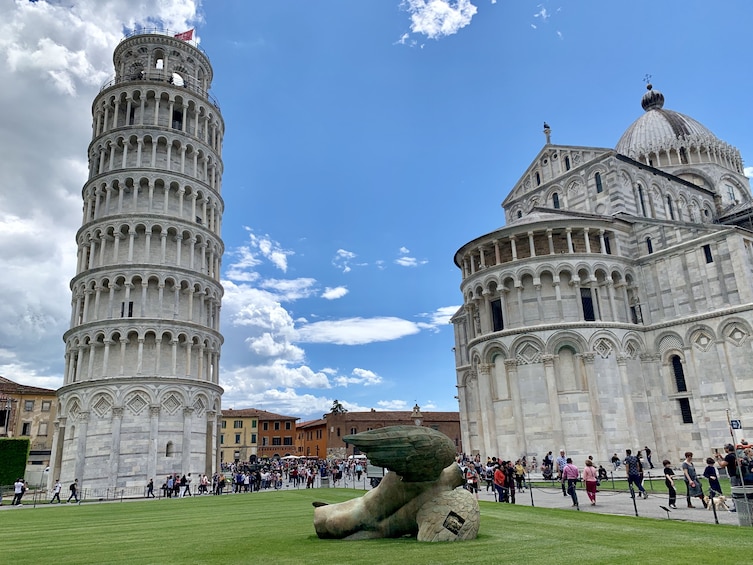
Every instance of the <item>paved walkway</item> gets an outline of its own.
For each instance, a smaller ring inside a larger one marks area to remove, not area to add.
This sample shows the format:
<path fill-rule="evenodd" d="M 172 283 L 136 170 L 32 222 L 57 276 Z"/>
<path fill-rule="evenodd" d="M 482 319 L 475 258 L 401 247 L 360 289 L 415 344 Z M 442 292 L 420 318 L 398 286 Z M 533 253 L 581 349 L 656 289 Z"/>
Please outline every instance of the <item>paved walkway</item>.
<path fill-rule="evenodd" d="M 661 507 L 669 508 L 667 493 L 651 495 L 646 499 L 636 497 L 634 501 L 629 492 L 601 491 L 597 493 L 596 505 L 592 506 L 584 489 L 578 488 L 577 493 L 580 506 L 573 508 L 570 495 L 563 496 L 560 486 L 556 482 L 553 487 L 535 485 L 532 490 L 516 493 L 516 504 L 546 508 L 556 508 L 574 511 L 633 516 L 637 515 L 641 517 L 687 521 L 715 524 L 717 519 L 719 524 L 740 525 L 737 513 L 719 509 L 715 517 L 713 510 L 704 509 L 699 500 L 695 499 L 693 504 L 696 508 L 688 508 L 684 492 L 678 492 L 677 509 L 668 512 Z M 495 501 L 494 493 L 490 491 L 482 484 L 479 494 L 479 500 Z M 729 507 L 735 506 L 728 500 Z"/>

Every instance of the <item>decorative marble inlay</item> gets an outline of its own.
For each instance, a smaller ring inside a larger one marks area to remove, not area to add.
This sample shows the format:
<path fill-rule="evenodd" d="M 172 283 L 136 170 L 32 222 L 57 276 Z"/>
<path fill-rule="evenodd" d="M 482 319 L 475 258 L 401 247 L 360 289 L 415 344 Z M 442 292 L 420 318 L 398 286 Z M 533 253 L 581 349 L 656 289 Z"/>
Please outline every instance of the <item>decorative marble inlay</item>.
<path fill-rule="evenodd" d="M 110 401 L 104 396 L 100 396 L 94 403 L 92 408 L 97 415 L 101 418 L 105 416 L 109 411 L 111 407 Z"/>
<path fill-rule="evenodd" d="M 181 403 L 179 399 L 175 395 L 171 393 L 164 399 L 162 403 L 162 407 L 167 413 L 171 415 L 177 412 L 177 410 L 181 407 Z"/>
<path fill-rule="evenodd" d="M 693 338 L 693 346 L 705 352 L 712 346 L 713 340 L 711 336 L 706 332 L 701 330 L 696 333 Z"/>
<path fill-rule="evenodd" d="M 746 330 L 736 324 L 734 324 L 727 328 L 726 332 L 726 339 L 738 347 L 743 345 L 747 338 L 748 334 Z"/>
<path fill-rule="evenodd" d="M 193 407 L 196 412 L 196 413 L 200 414 L 204 412 L 206 408 L 205 404 L 202 398 L 197 398 L 194 403 Z"/>
<path fill-rule="evenodd" d="M 520 365 L 521 364 L 531 364 L 540 362 L 541 355 L 540 350 L 530 343 L 526 343 L 524 346 L 519 349 L 516 357 Z"/>
<path fill-rule="evenodd" d="M 148 404 L 144 398 L 140 394 L 136 393 L 127 401 L 126 405 L 133 413 L 137 415 L 143 411 Z"/>
<path fill-rule="evenodd" d="M 594 343 L 593 351 L 605 360 L 612 354 L 613 348 L 611 343 L 608 339 L 601 338 Z"/>

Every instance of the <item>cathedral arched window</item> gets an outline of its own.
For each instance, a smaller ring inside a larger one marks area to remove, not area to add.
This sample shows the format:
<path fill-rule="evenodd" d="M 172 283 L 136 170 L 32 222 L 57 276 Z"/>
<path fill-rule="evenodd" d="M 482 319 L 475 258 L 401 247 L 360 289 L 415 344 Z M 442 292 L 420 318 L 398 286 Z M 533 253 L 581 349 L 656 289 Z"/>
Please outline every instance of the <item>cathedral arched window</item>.
<path fill-rule="evenodd" d="M 560 202 L 558 193 L 554 193 L 552 196 L 553 208 L 558 209 L 560 208 Z"/>
<path fill-rule="evenodd" d="M 168 441 L 166 445 L 165 452 L 165 456 L 168 457 L 173 457 L 174 455 L 174 445 L 172 441 Z"/>
<path fill-rule="evenodd" d="M 653 253 L 653 248 L 652 241 L 650 237 L 647 237 L 645 241 L 646 243 L 648 255 Z"/>
<path fill-rule="evenodd" d="M 603 192 L 603 188 L 601 176 L 599 172 L 595 172 L 594 178 L 596 185 L 596 189 L 597 193 L 601 193 Z"/>
<path fill-rule="evenodd" d="M 647 216 L 644 197 L 643 190 L 641 185 L 638 185 L 638 192 L 639 202 L 641 210 L 642 215 L 646 218 Z"/>
<path fill-rule="evenodd" d="M 571 168 L 570 158 L 567 155 L 565 158 L 565 166 L 567 171 L 569 171 Z"/>
<path fill-rule="evenodd" d="M 684 147 L 680 147 L 679 154 L 680 152 L 680 159 L 682 164 L 688 164 L 688 157 L 686 149 Z"/>
<path fill-rule="evenodd" d="M 541 183 L 541 179 L 539 171 L 538 173 L 537 171 L 535 175 L 536 184 L 538 187 Z"/>
<path fill-rule="evenodd" d="M 666 199 L 667 203 L 667 207 L 670 218 L 670 219 L 674 220 L 675 219 L 673 207 L 671 197 L 670 195 L 667 195 Z"/>
<path fill-rule="evenodd" d="M 517 213 L 517 217 L 518 219 L 522 218 L 522 211 L 519 210 Z"/>

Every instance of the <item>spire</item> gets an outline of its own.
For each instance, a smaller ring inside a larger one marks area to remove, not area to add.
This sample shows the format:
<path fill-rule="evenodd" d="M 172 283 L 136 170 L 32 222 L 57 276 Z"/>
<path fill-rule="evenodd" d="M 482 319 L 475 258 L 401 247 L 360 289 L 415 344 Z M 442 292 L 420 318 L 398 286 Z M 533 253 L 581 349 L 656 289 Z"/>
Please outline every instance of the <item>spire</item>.
<path fill-rule="evenodd" d="M 551 142 L 551 129 L 547 122 L 544 122 L 544 128 L 543 133 L 545 134 L 546 138 L 546 144 L 550 144 Z"/>

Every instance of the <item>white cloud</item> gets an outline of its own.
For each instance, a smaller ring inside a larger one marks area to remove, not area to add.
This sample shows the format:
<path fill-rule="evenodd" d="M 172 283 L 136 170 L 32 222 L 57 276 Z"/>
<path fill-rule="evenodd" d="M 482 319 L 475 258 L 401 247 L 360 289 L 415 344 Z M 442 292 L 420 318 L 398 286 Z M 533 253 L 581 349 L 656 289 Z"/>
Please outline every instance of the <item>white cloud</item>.
<path fill-rule="evenodd" d="M 430 39 L 439 39 L 456 33 L 460 29 L 470 24 L 472 18 L 477 12 L 477 8 L 468 0 L 403 0 L 401 7 L 411 14 L 411 24 L 410 28 L 412 33 L 425 35 Z M 405 43 L 405 39 L 400 42 Z"/>
<path fill-rule="evenodd" d="M 544 21 L 550 18 L 552 16 L 542 4 L 540 4 L 536 6 L 540 10 L 534 14 L 534 17 L 539 18 L 539 17 Z"/>
<path fill-rule="evenodd" d="M 402 247 L 398 250 L 401 256 L 397 258 L 394 262 L 398 265 L 405 267 L 418 267 L 416 266 L 427 264 L 429 260 L 419 260 L 414 257 L 407 256 L 411 252 L 407 247 Z"/>
<path fill-rule="evenodd" d="M 357 257 L 355 253 L 342 249 L 338 249 L 334 256 L 332 260 L 332 265 L 339 269 L 344 273 L 348 273 L 352 270 L 350 265 L 351 261 Z"/>
<path fill-rule="evenodd" d="M 354 368 L 351 376 L 339 376 L 334 379 L 334 383 L 338 386 L 346 387 L 349 385 L 357 385 L 370 386 L 377 385 L 382 383 L 382 378 L 372 371 L 358 368 Z"/>
<path fill-rule="evenodd" d="M 744 173 L 746 177 L 751 178 L 753 178 L 753 167 L 745 167 L 744 169 Z"/>
<path fill-rule="evenodd" d="M 0 105 L 7 110 L 0 115 L 0 154 L 4 155 L 0 173 L 0 255 L 3 259 L 3 275 L 0 279 L 0 348 L 0 370 L 4 376 L 25 384 L 54 388 L 61 386 L 65 348 L 61 338 L 69 326 L 71 297 L 68 283 L 77 268 L 75 234 L 82 221 L 81 189 L 88 177 L 87 148 L 91 140 L 91 104 L 101 84 L 113 76 L 112 53 L 127 28 L 143 25 L 186 29 L 200 19 L 194 0 L 145 0 L 135 3 L 118 0 L 71 0 L 67 2 L 36 2 L 0 0 Z"/>
<path fill-rule="evenodd" d="M 249 241 L 251 248 L 258 250 L 261 255 L 272 263 L 276 267 L 284 272 L 287 272 L 287 263 L 288 257 L 294 255 L 293 251 L 283 249 L 278 242 L 272 240 L 268 235 L 260 236 L 256 235 L 249 227 L 244 228 L 249 232 Z"/>
<path fill-rule="evenodd" d="M 390 341 L 420 332 L 419 324 L 399 318 L 391 317 L 362 318 L 356 317 L 344 319 L 316 322 L 300 327 L 297 332 L 299 342 L 306 343 L 326 343 L 344 345 L 360 345 L 377 342 Z"/>
<path fill-rule="evenodd" d="M 391 411 L 403 411 L 413 409 L 406 401 L 402 400 L 386 400 L 377 402 L 378 407 L 381 409 Z"/>
<path fill-rule="evenodd" d="M 339 286 L 334 288 L 326 287 L 324 292 L 321 294 L 321 298 L 328 300 L 333 300 L 341 298 L 349 293 L 348 289 L 343 286 Z"/>
<path fill-rule="evenodd" d="M 429 320 L 428 322 L 420 325 L 428 329 L 437 328 L 443 325 L 449 324 L 452 316 L 457 312 L 460 307 L 459 305 L 455 306 L 449 306 L 441 307 L 434 311 L 435 312 L 421 314 L 420 316 Z"/>

